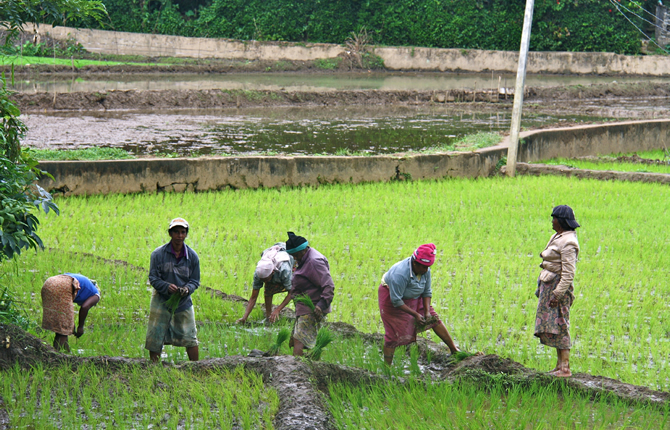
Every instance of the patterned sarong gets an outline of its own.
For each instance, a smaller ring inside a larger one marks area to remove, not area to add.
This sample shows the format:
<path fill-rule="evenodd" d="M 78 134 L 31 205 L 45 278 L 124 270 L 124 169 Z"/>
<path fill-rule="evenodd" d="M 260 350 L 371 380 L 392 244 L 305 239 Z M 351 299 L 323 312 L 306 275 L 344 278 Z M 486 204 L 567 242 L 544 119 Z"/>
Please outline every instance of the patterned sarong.
<path fill-rule="evenodd" d="M 554 280 L 548 283 L 542 282 L 538 279 L 538 286 L 536 295 L 539 299 L 536 316 L 535 329 L 535 336 L 539 337 L 542 344 L 562 350 L 570 349 L 571 345 L 571 340 L 569 330 L 569 318 L 570 308 L 574 299 L 573 293 L 574 289 L 572 285 L 568 289 L 562 299 L 559 301 L 558 306 L 553 308 L 549 306 L 553 291 L 560 281 L 560 276 L 556 276 Z"/>
<path fill-rule="evenodd" d="M 396 347 L 402 345 L 407 345 L 416 341 L 418 330 L 415 326 L 415 318 L 411 315 L 393 306 L 390 297 L 390 293 L 388 287 L 380 285 L 378 291 L 378 297 L 379 307 L 385 331 L 384 342 L 384 347 Z M 415 299 L 403 299 L 405 305 L 422 315 L 425 315 L 423 302 L 423 298 L 420 297 Z M 420 331 L 431 329 L 441 323 L 438 315 L 431 305 L 430 310 L 430 314 L 438 318 L 436 323 L 423 327 Z"/>
<path fill-rule="evenodd" d="M 79 282 L 73 277 L 66 275 L 57 275 L 46 280 L 41 290 L 41 294 L 43 310 L 42 328 L 65 336 L 73 334 L 75 328 L 74 317 L 74 299 L 80 289 Z"/>
<path fill-rule="evenodd" d="M 173 315 L 157 294 L 153 294 L 150 306 L 150 313 L 145 345 L 146 349 L 153 352 L 161 352 L 164 345 L 170 345 L 189 348 L 190 347 L 198 346 L 197 331 L 194 315 L 194 310 L 192 306 L 184 311 L 178 312 Z"/>
<path fill-rule="evenodd" d="M 321 325 L 326 319 L 326 314 L 318 323 L 313 313 L 305 315 L 299 316 L 295 319 L 292 338 L 289 346 L 292 346 L 292 341 L 293 339 L 297 340 L 303 344 L 305 348 L 310 349 L 314 348 L 318 331 Z"/>

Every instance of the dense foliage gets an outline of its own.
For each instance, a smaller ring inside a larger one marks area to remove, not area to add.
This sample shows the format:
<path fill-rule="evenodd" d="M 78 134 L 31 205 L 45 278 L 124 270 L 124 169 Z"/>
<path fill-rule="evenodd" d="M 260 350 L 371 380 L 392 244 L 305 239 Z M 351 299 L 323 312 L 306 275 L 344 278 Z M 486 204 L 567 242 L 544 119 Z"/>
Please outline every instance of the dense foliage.
<path fill-rule="evenodd" d="M 11 98 L 11 93 L 7 88 L 7 80 L 4 73 L 0 79 L 0 262 L 6 259 L 11 259 L 25 249 L 42 247 L 42 241 L 36 232 L 39 222 L 34 212 L 35 207 L 41 208 L 47 213 L 51 210 L 58 212 L 57 206 L 52 202 L 50 194 L 35 184 L 41 172 L 37 167 L 37 161 L 29 152 L 21 151 L 20 140 L 26 131 L 26 127 L 19 118 L 21 112 Z M 75 18 L 99 22 L 105 11 L 104 6 L 100 1 L 80 0 L 2 0 L 0 4 L 0 29 L 5 33 L 4 48 L 7 49 L 13 36 L 28 22 L 40 22 L 55 25 L 65 25 Z"/>
<path fill-rule="evenodd" d="M 343 43 L 350 33 L 365 27 L 370 31 L 376 44 L 395 46 L 415 46 L 474 49 L 518 50 L 524 13 L 524 1 L 513 0 L 302 0 L 103 0 L 110 14 L 111 28 L 122 31 L 243 39 L 314 42 Z M 649 0 L 536 0 L 531 49 L 537 51 L 601 51 L 625 53 L 639 53 L 642 35 L 619 12 L 618 7 L 629 16 L 639 28 L 645 23 L 624 9 L 629 8 L 652 22 L 653 17 L 644 13 L 640 6 L 654 13 L 656 2 Z"/>

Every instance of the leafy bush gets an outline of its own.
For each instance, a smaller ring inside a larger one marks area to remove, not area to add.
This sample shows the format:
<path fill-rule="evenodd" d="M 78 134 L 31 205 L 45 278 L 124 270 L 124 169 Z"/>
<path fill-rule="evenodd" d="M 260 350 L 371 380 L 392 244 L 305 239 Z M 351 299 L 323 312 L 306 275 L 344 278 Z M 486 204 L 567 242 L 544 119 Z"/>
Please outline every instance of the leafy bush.
<path fill-rule="evenodd" d="M 111 27 L 116 30 L 204 37 L 222 37 L 249 40 L 276 40 L 281 41 L 343 43 L 351 33 L 366 27 L 376 44 L 384 45 L 476 49 L 519 50 L 525 2 L 514 0 L 395 0 L 372 0 L 365 2 L 350 0 L 332 0 L 288 2 L 277 0 L 210 0 L 206 2 L 190 2 L 183 0 L 178 5 L 172 0 L 154 0 L 139 2 L 132 0 L 104 0 L 111 19 Z M 641 35 L 616 9 L 608 0 L 536 0 L 530 49 L 537 51 L 602 51 L 632 54 L 639 53 Z M 625 0 L 620 4 L 643 15 L 641 6 L 650 11 L 655 11 L 655 2 L 651 0 Z M 640 28 L 644 23 L 641 19 L 628 14 L 633 22 Z"/>

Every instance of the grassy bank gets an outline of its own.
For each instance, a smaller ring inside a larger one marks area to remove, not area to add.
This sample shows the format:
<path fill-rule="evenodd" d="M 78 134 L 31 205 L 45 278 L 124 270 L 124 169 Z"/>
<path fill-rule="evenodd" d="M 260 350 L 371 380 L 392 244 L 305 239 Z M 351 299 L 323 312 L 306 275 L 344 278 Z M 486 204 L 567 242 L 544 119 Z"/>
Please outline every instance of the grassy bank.
<path fill-rule="evenodd" d="M 540 253 L 551 235 L 551 208 L 559 203 L 572 205 L 582 226 L 578 232 L 581 248 L 575 287 L 576 298 L 571 317 L 573 371 L 602 375 L 663 390 L 670 388 L 670 367 L 667 360 L 670 326 L 665 309 L 670 295 L 668 243 L 670 214 L 657 209 L 668 193 L 665 187 L 649 184 L 602 182 L 548 177 L 521 177 L 514 179 L 449 180 L 379 184 L 322 186 L 318 188 L 242 190 L 193 194 L 113 195 L 58 199 L 62 216 L 42 218 L 42 235 L 48 246 L 64 252 L 28 254 L 2 268 L 5 283 L 20 292 L 39 320 L 39 290 L 47 275 L 77 270 L 101 281 L 104 301 L 90 313 L 91 324 L 139 325 L 135 336 L 122 329 L 107 342 L 97 335 L 84 342 L 103 344 L 107 355 L 142 356 L 143 329 L 151 293 L 144 273 L 72 256 L 71 251 L 87 252 L 148 268 L 151 250 L 167 241 L 166 225 L 173 216 L 184 216 L 192 226 L 187 242 L 200 254 L 203 284 L 233 294 L 249 296 L 254 267 L 260 251 L 278 240 L 285 240 L 288 229 L 307 237 L 311 245 L 328 257 L 337 289 L 330 320 L 349 322 L 366 332 L 383 332 L 377 304 L 377 288 L 382 274 L 394 263 L 410 255 L 417 245 L 431 241 L 438 246 L 438 258 L 433 270 L 433 304 L 460 346 L 509 357 L 530 367 L 548 371 L 555 363 L 555 350 L 541 346 L 533 334 L 536 303 L 535 292 Z M 228 323 L 241 316 L 241 307 L 225 304 L 200 290 L 194 296 L 198 321 Z M 214 327 L 202 344 L 208 348 L 218 346 Z M 221 345 L 211 355 L 234 353 Z M 252 318 L 262 319 L 260 310 Z"/>
<path fill-rule="evenodd" d="M 593 159 L 578 159 L 556 158 L 541 162 L 542 164 L 557 165 L 561 165 L 580 169 L 597 170 L 604 170 L 628 172 L 642 172 L 670 174 L 670 159 L 664 150 L 654 150 L 650 151 L 643 151 L 635 153 L 621 154 L 614 154 Z M 644 160 L 657 160 L 662 163 L 653 164 L 645 163 Z M 643 160 L 635 162 L 628 158 L 636 156 Z"/>

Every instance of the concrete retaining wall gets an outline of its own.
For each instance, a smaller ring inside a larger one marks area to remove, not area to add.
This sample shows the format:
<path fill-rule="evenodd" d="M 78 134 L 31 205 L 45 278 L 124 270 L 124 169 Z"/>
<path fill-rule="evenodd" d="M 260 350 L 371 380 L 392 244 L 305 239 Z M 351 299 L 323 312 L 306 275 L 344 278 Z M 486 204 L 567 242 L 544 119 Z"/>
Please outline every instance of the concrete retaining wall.
<path fill-rule="evenodd" d="M 357 157 L 246 157 L 170 159 L 142 159 L 130 160 L 41 162 L 40 167 L 50 173 L 55 179 L 41 179 L 40 185 L 50 191 L 70 195 L 169 191 L 173 192 L 214 190 L 228 188 L 248 188 L 315 185 L 330 183 L 347 183 L 378 182 L 409 179 L 434 179 L 446 177 L 478 177 L 491 175 L 500 159 L 507 154 L 507 140 L 500 145 L 473 152 L 410 156 L 402 158 L 387 156 Z M 519 162 L 538 161 L 559 156 L 572 157 L 663 148 L 670 137 L 670 120 L 631 122 L 525 132 L 521 134 L 523 142 L 519 149 Z"/>
<path fill-rule="evenodd" d="M 105 54 L 130 55 L 139 55 L 155 57 L 178 57 L 236 59 L 277 61 L 305 61 L 337 57 L 344 52 L 344 46 L 333 44 L 300 44 L 285 42 L 242 41 L 226 39 L 192 38 L 177 36 L 120 32 L 62 27 L 39 26 L 39 33 L 48 33 L 56 39 L 74 38 L 90 52 Z M 387 69 L 396 70 L 450 71 L 484 72 L 493 70 L 513 73 L 517 71 L 518 52 L 404 47 L 377 47 L 374 52 L 383 59 Z M 590 74 L 668 76 L 670 72 L 670 56 L 627 56 L 610 53 L 530 52 L 527 73 Z M 26 25 L 25 31 L 35 32 L 34 25 Z"/>

